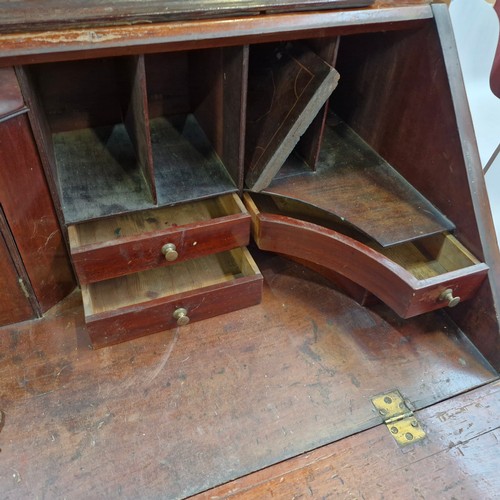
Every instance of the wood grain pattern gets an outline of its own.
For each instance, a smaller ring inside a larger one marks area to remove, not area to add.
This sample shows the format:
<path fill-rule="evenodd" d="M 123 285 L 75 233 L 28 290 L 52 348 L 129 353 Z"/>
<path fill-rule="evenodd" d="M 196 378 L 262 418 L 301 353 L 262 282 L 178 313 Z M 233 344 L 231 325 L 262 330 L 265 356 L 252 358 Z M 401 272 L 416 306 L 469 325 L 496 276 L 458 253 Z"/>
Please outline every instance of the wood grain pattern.
<path fill-rule="evenodd" d="M 23 99 L 15 73 L 13 68 L 5 67 L 7 68 L 0 68 L 0 122 L 12 115 L 23 111 L 25 107 Z"/>
<path fill-rule="evenodd" d="M 302 201 L 332 213 L 342 218 L 384 246 L 390 246 L 448 230 L 454 229 L 453 223 L 445 217 L 388 163 L 372 149 L 351 129 L 344 123 L 331 116 L 326 128 L 319 162 L 316 173 L 306 169 L 300 175 L 294 170 L 290 175 L 285 172 L 274 180 L 263 192 Z"/>
<path fill-rule="evenodd" d="M 42 311 L 46 311 L 69 293 L 76 286 L 60 228 L 44 176 L 28 120 L 27 115 L 23 114 L 0 123 L 0 201 L 27 273 Z"/>
<path fill-rule="evenodd" d="M 173 313 L 177 308 L 184 308 L 191 323 L 258 304 L 262 296 L 262 277 L 245 247 L 231 251 L 189 260 L 171 267 L 151 270 L 97 283 L 81 286 L 85 311 L 85 319 L 93 347 L 102 347 L 175 327 L 177 323 Z"/>
<path fill-rule="evenodd" d="M 81 283 L 90 283 L 158 267 L 173 265 L 179 262 L 247 245 L 250 237 L 250 215 L 237 210 L 234 202 L 232 211 L 224 213 L 220 204 L 215 199 L 192 203 L 187 207 L 170 207 L 83 224 L 70 228 L 70 240 L 72 260 Z M 160 250 L 167 243 L 174 244 L 179 255 L 175 262 L 168 262 Z M 96 233 L 100 233 L 100 237 L 95 238 Z"/>
<path fill-rule="evenodd" d="M 370 291 L 402 317 L 407 318 L 447 306 L 446 302 L 440 301 L 439 297 L 444 290 L 449 288 L 453 290 L 454 294 L 464 300 L 472 297 L 486 277 L 488 270 L 486 265 L 468 261 L 468 267 L 444 269 L 440 264 L 430 261 L 414 246 L 390 249 L 388 256 L 339 233 L 311 223 L 279 215 L 261 213 L 254 216 L 254 237 L 259 248 L 309 260 L 339 273 Z"/>
<path fill-rule="evenodd" d="M 372 8 L 354 10 L 348 13 L 336 10 L 327 11 L 249 16 L 231 19 L 229 24 L 226 19 L 191 21 L 174 21 L 166 23 L 84 29 L 67 29 L 59 31 L 25 33 L 22 38 L 14 34 L 1 35 L 0 65 L 25 64 L 50 61 L 77 60 L 100 57 L 205 48 L 278 41 L 303 39 L 318 36 L 336 36 L 355 33 L 404 29 L 421 25 L 423 20 L 431 18 L 432 12 L 427 0 L 405 0 L 377 1 Z"/>
<path fill-rule="evenodd" d="M 159 497 L 180 498 L 199 492 L 368 428 L 380 425 L 369 398 L 396 386 L 419 409 L 493 380 L 496 376 L 458 328 L 444 314 L 434 313 L 403 321 L 382 304 L 371 309 L 358 306 L 316 274 L 273 255 L 253 252 L 265 278 L 263 300 L 259 305 L 103 349 L 89 350 L 79 293 L 39 321 L 0 329 L 1 376 L 0 407 L 5 416 L 1 437 L 0 468 L 0 488 L 6 498 L 36 495 L 43 497 Z M 367 446 L 363 438 L 363 452 L 377 452 L 377 445 Z M 343 451 L 349 460 L 351 447 Z"/>
<path fill-rule="evenodd" d="M 30 319 L 36 316 L 36 310 L 34 309 L 29 297 L 26 296 L 22 288 L 24 281 L 21 285 L 22 278 L 19 274 L 18 270 L 12 257 L 12 253 L 17 251 L 14 245 L 7 245 L 5 237 L 12 239 L 9 234 L 6 234 L 8 227 L 0 205 L 0 326 L 23 321 Z M 32 290 L 28 282 L 26 290 Z"/>
<path fill-rule="evenodd" d="M 446 5 L 434 5 L 436 21 L 429 21 L 420 29 L 406 32 L 365 35 L 344 38 L 337 65 L 343 77 L 336 91 L 335 110 L 373 147 L 399 171 L 442 212 L 455 223 L 458 237 L 476 256 L 487 263 L 491 270 L 480 294 L 465 307 L 450 313 L 458 322 L 496 367 L 500 367 L 500 334 L 498 322 L 494 317 L 499 309 L 500 260 L 497 245 L 492 237 L 494 231 L 486 201 L 487 197 L 468 106 Z M 399 78 L 387 79 L 387 70 L 397 74 Z M 439 120 L 429 119 L 438 115 Z M 364 105 L 358 105 L 361 97 Z M 436 23 L 441 26 L 439 34 Z M 373 120 L 376 115 L 376 127 Z"/>
<path fill-rule="evenodd" d="M 489 385 L 418 412 L 417 418 L 429 432 L 424 443 L 404 452 L 397 447 L 385 426 L 380 426 L 235 481 L 196 496 L 195 500 L 212 499 L 296 498 L 301 497 L 325 498 L 331 496 L 342 498 L 401 498 L 405 497 L 442 498 L 496 498 L 500 483 L 495 473 L 500 465 L 499 455 L 495 452 L 499 436 L 497 416 L 499 411 L 499 382 L 494 382 Z"/>
<path fill-rule="evenodd" d="M 370 5 L 374 0 L 304 0 L 300 2 L 293 0 L 274 0 L 270 1 L 254 0 L 240 0 L 236 3 L 219 0 L 198 0 L 187 2 L 180 0 L 169 0 L 167 6 L 161 1 L 150 1 L 146 4 L 137 0 L 122 2 L 113 0 L 103 3 L 97 0 L 85 1 L 77 1 L 69 8 L 66 2 L 59 0 L 48 4 L 40 3 L 35 10 L 30 0 L 20 0 L 15 3 L 0 1 L 0 14 L 3 19 L 1 32 L 12 32 L 53 29 L 92 25 L 95 26 L 164 21 L 174 19 L 195 19 L 207 17 L 222 17 L 253 13 L 283 11 L 295 11 L 357 7 Z"/>
<path fill-rule="evenodd" d="M 301 45 L 288 46 L 282 45 L 257 45 L 250 48 L 250 56 L 246 124 L 245 155 L 245 184 L 252 190 L 258 192 L 266 188 L 283 165 L 302 135 L 315 118 L 337 85 L 339 77 L 338 73 L 321 58 L 305 46 Z"/>

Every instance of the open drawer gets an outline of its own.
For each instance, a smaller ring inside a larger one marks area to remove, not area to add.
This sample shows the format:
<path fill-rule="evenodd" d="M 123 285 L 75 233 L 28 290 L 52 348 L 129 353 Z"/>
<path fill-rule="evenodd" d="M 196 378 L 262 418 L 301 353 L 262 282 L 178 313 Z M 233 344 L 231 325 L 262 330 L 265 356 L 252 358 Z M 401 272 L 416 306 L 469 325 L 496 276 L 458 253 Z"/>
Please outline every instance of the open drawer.
<path fill-rule="evenodd" d="M 262 249 L 279 253 L 317 264 L 322 267 L 334 271 L 371 292 L 395 311 L 400 317 L 406 318 L 444 307 L 457 305 L 461 301 L 471 298 L 487 275 L 488 267 L 476 259 L 455 237 L 448 233 L 442 233 L 392 247 L 385 248 L 360 233 L 360 240 L 352 237 L 357 232 L 352 228 L 346 227 L 347 235 L 339 231 L 340 224 L 335 220 L 329 228 L 313 220 L 311 209 L 304 220 L 299 220 L 296 205 L 291 217 L 284 210 L 267 202 L 265 206 L 267 211 L 260 211 L 252 198 L 247 194 L 244 200 L 252 216 L 252 228 L 257 245 Z M 325 220 L 326 226 L 331 221 Z"/>
<path fill-rule="evenodd" d="M 82 291 L 86 323 L 93 346 L 99 347 L 116 343 L 179 326 L 254 305 L 260 302 L 262 293 L 262 276 L 246 247 L 229 251 L 207 256 L 166 267 L 159 268 L 82 286 Z"/>
<path fill-rule="evenodd" d="M 81 284 L 95 282 L 167 265 L 247 245 L 249 240 L 250 226 L 250 217 L 239 197 L 235 193 L 214 198 L 173 206 L 154 209 L 71 225 L 68 228 L 70 246 L 73 262 Z"/>

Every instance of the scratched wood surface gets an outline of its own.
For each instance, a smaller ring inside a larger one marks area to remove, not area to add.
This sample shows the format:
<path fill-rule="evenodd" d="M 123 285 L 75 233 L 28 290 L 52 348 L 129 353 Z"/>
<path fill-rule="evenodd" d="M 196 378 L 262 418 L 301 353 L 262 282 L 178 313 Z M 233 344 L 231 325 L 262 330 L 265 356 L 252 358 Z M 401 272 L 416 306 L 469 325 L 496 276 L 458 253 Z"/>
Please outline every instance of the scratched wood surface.
<path fill-rule="evenodd" d="M 43 320 L 0 329 L 0 405 L 4 421 L 0 436 L 0 489 L 4 498 L 37 497 L 154 497 L 177 498 L 197 493 L 378 424 L 379 419 L 371 405 L 370 397 L 397 386 L 419 409 L 492 380 L 495 375 L 460 332 L 439 312 L 411 320 L 401 321 L 382 305 L 368 310 L 334 290 L 320 276 L 278 257 L 253 251 L 265 279 L 262 305 L 97 351 L 89 350 L 79 295 L 75 294 Z"/>
<path fill-rule="evenodd" d="M 232 498 L 364 498 L 473 498 L 496 499 L 500 490 L 500 479 L 497 472 L 500 467 L 500 455 L 497 451 L 500 434 L 498 415 L 500 408 L 500 383 L 496 381 L 483 387 L 421 411 L 417 412 L 417 418 L 427 431 L 428 437 L 425 442 L 403 451 L 398 448 L 386 427 L 382 425 L 346 439 L 207 492 L 198 496 L 196 500 Z"/>

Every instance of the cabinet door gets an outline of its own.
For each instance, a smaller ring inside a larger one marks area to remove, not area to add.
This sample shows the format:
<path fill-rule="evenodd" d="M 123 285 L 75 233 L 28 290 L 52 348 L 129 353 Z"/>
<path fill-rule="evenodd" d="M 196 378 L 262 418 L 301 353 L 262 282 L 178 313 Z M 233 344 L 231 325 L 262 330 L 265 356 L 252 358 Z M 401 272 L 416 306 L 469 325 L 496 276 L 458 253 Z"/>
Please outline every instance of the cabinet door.
<path fill-rule="evenodd" d="M 23 289 L 23 282 L 17 271 L 2 233 L 0 231 L 0 326 L 33 318 L 36 315 L 28 298 Z"/>

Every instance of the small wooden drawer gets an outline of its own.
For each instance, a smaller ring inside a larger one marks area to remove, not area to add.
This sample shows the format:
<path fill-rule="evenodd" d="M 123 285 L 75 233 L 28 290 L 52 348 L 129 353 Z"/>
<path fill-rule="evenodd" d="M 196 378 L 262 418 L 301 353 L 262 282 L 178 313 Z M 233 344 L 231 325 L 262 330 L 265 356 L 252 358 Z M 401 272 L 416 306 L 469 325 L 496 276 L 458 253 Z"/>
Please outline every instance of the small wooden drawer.
<path fill-rule="evenodd" d="M 96 282 L 171 264 L 247 245 L 249 240 L 250 226 L 250 217 L 238 196 L 233 194 L 218 197 L 175 206 L 160 208 L 72 225 L 68 227 L 70 246 L 73 262 L 81 284 Z"/>
<path fill-rule="evenodd" d="M 480 262 L 451 234 L 443 233 L 387 248 L 365 237 L 362 241 L 320 224 L 302 220 L 281 213 L 261 212 L 250 196 L 246 194 L 245 201 L 253 219 L 253 232 L 257 245 L 264 250 L 272 251 L 313 263 L 318 267 L 333 271 L 361 286 L 379 298 L 404 319 L 447 306 L 455 306 L 461 301 L 471 298 L 488 274 L 488 266 Z"/>
<path fill-rule="evenodd" d="M 258 304 L 261 300 L 263 278 L 246 247 L 232 250 L 191 260 L 168 267 L 162 267 L 109 280 L 82 285 L 82 291 L 86 323 L 93 346 L 100 347 L 117 343 L 236 310 Z"/>

